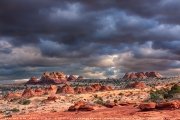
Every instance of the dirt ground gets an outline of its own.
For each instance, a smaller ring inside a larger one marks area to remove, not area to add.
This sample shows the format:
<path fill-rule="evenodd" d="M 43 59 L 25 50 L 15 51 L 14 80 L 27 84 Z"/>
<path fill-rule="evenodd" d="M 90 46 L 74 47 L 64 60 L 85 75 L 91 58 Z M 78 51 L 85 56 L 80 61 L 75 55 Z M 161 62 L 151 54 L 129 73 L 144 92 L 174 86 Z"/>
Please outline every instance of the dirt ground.
<path fill-rule="evenodd" d="M 180 109 L 176 110 L 159 110 L 143 112 L 139 111 L 139 109 L 135 107 L 131 106 L 117 106 L 113 108 L 105 108 L 92 111 L 88 112 L 66 112 L 57 112 L 39 113 L 35 112 L 33 113 L 21 115 L 13 115 L 12 117 L 4 118 L 1 117 L 1 119 L 16 120 L 57 120 L 180 120 Z"/>

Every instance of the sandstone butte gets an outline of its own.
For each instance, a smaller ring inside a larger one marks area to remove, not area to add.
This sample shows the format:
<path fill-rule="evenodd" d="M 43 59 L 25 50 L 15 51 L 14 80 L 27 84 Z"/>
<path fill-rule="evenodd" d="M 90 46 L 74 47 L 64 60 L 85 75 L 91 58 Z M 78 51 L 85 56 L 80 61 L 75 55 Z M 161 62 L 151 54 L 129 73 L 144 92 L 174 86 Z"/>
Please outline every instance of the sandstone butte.
<path fill-rule="evenodd" d="M 123 78 L 124 79 L 140 79 L 153 78 L 162 78 L 163 77 L 160 73 L 156 72 L 152 71 L 154 72 L 144 72 L 130 73 L 126 73 Z"/>
<path fill-rule="evenodd" d="M 43 73 L 39 81 L 35 76 L 34 78 L 34 76 L 29 79 L 26 84 L 33 84 L 31 85 L 40 84 L 57 84 L 66 83 L 68 81 L 72 81 L 81 80 L 84 78 L 81 76 L 77 77 L 74 75 L 69 75 L 69 76 L 65 74 L 62 72 L 46 72 L 44 73 Z"/>

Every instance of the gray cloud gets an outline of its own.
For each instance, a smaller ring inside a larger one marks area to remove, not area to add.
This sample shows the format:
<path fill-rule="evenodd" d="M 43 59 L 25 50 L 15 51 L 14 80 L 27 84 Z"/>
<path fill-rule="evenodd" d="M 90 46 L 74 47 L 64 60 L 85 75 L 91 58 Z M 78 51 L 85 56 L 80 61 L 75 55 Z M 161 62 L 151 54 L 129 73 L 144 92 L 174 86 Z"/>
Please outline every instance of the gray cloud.
<path fill-rule="evenodd" d="M 180 29 L 179 21 L 180 17 L 179 13 L 180 3 L 178 0 L 150 0 L 140 0 L 136 1 L 132 0 L 110 0 L 100 0 L 96 1 L 88 0 L 80 0 L 76 1 L 72 0 L 29 0 L 25 1 L 21 0 L 0 0 L 0 50 L 0 61 L 0 75 L 3 79 L 11 77 L 24 78 L 24 74 L 35 75 L 40 75 L 42 71 L 60 70 L 64 71 L 68 74 L 81 74 L 90 77 L 116 77 L 125 72 L 134 71 L 144 71 L 157 70 L 162 72 L 166 71 L 177 72 L 179 67 L 180 53 L 179 45 L 180 37 L 179 35 Z M 37 69 L 27 69 L 30 67 Z"/>

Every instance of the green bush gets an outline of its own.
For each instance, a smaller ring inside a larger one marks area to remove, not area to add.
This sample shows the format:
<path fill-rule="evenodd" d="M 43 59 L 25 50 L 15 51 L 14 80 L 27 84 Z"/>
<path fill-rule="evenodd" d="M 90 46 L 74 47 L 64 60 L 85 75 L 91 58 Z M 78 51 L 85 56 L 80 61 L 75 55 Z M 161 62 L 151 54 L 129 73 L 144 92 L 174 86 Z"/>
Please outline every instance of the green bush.
<path fill-rule="evenodd" d="M 19 112 L 20 110 L 16 108 L 14 108 L 9 111 L 15 112 Z"/>
<path fill-rule="evenodd" d="M 167 93 L 171 94 L 180 93 L 180 85 L 179 87 L 176 83 L 174 86 L 172 86 L 171 90 Z"/>
<path fill-rule="evenodd" d="M 168 89 L 164 89 L 153 91 L 150 92 L 150 100 L 155 101 L 163 100 L 164 99 L 173 98 L 173 95 L 177 93 L 180 93 L 180 85 L 179 87 L 176 83 L 174 86 L 172 86 L 170 90 Z"/>
<path fill-rule="evenodd" d="M 104 103 L 103 98 L 96 95 L 95 96 L 94 95 L 95 99 L 94 103 L 103 105 Z"/>
<path fill-rule="evenodd" d="M 27 99 L 22 99 L 24 100 L 19 101 L 19 104 L 25 105 L 29 105 L 31 102 L 31 101 Z"/>
<path fill-rule="evenodd" d="M 180 86 L 179 86 L 176 84 L 170 88 L 172 89 L 168 91 L 167 94 L 166 93 L 164 97 L 167 98 L 173 98 L 174 94 L 179 93 L 180 93 Z"/>
<path fill-rule="evenodd" d="M 102 98 L 98 98 L 98 99 L 94 101 L 94 103 L 102 105 L 104 105 L 104 102 Z"/>
<path fill-rule="evenodd" d="M 162 90 L 151 91 L 150 94 L 150 99 L 155 102 L 159 101 L 164 100 L 165 96 L 166 95 L 167 95 L 168 90 L 166 89 L 160 89 Z"/>

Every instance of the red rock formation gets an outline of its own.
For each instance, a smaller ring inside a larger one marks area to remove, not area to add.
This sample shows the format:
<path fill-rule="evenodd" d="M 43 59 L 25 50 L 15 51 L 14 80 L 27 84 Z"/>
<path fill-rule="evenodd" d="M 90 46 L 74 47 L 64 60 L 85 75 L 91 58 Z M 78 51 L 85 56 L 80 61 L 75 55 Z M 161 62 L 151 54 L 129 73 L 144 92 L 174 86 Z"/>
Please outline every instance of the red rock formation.
<path fill-rule="evenodd" d="M 108 91 L 112 90 L 112 87 L 110 86 L 101 86 L 100 91 Z"/>
<path fill-rule="evenodd" d="M 155 78 L 162 78 L 162 75 L 160 73 L 156 72 L 147 72 L 144 74 L 148 77 Z"/>
<path fill-rule="evenodd" d="M 147 111 L 155 109 L 156 105 L 156 103 L 152 102 L 148 103 L 141 103 L 139 106 L 139 108 L 143 111 Z"/>
<path fill-rule="evenodd" d="M 78 111 L 76 110 L 83 111 L 90 111 L 94 110 L 94 107 L 93 106 L 86 103 L 82 101 L 79 101 L 77 102 L 72 106 L 69 107 L 68 111 Z"/>
<path fill-rule="evenodd" d="M 138 77 L 133 73 L 126 73 L 123 78 L 124 79 L 136 79 Z"/>
<path fill-rule="evenodd" d="M 146 79 L 147 77 L 144 72 L 139 72 L 134 74 L 138 77 L 136 78 L 142 79 Z"/>
<path fill-rule="evenodd" d="M 156 108 L 159 109 L 176 109 L 180 108 L 180 100 L 175 100 L 173 101 L 166 102 L 158 103 L 156 106 Z"/>
<path fill-rule="evenodd" d="M 145 79 L 150 77 L 151 78 L 161 78 L 162 76 L 160 73 L 156 72 L 145 72 L 147 73 L 142 72 L 138 72 L 136 73 L 126 73 L 123 78 L 124 79 L 138 79 L 136 78 L 141 79 Z"/>
<path fill-rule="evenodd" d="M 107 100 L 104 104 L 105 107 L 112 108 L 115 106 L 116 106 L 118 105 L 114 102 L 112 102 L 108 100 L 108 102 Z"/>
<path fill-rule="evenodd" d="M 74 89 L 70 86 L 66 84 L 61 88 L 60 89 L 61 94 L 62 93 L 69 94 L 74 94 L 75 93 Z"/>
<path fill-rule="evenodd" d="M 92 87 L 97 91 L 99 91 L 101 89 L 101 85 L 99 84 L 94 84 L 90 86 Z"/>
<path fill-rule="evenodd" d="M 28 80 L 26 84 L 38 84 L 39 81 L 38 80 L 36 77 L 31 77 L 29 80 L 29 82 Z"/>
<path fill-rule="evenodd" d="M 66 75 L 62 72 L 52 72 L 50 73 L 47 72 L 43 73 L 43 74 L 40 80 L 40 83 L 47 84 L 55 84 L 64 83 L 68 80 L 67 79 Z"/>
<path fill-rule="evenodd" d="M 56 85 L 50 85 L 50 87 L 45 89 L 45 93 L 48 94 L 56 94 L 57 90 L 58 89 Z"/>
<path fill-rule="evenodd" d="M 32 89 L 28 88 L 27 89 L 26 88 L 22 94 L 22 97 L 26 97 L 27 98 L 36 96 L 35 95 L 35 93 Z"/>
<path fill-rule="evenodd" d="M 82 93 L 86 93 L 86 91 L 84 87 L 78 87 L 74 88 L 75 93 L 81 94 Z"/>
<path fill-rule="evenodd" d="M 11 92 L 7 93 L 4 97 L 6 99 L 10 99 L 8 100 L 15 99 L 21 98 L 21 93 L 16 93 Z"/>
<path fill-rule="evenodd" d="M 77 80 L 77 77 L 74 75 L 70 75 L 67 80 L 69 81 L 73 81 Z"/>
<path fill-rule="evenodd" d="M 34 90 L 36 96 L 40 96 L 45 94 L 45 90 L 41 89 L 42 88 L 38 88 Z"/>
<path fill-rule="evenodd" d="M 132 88 L 143 89 L 147 87 L 145 83 L 143 82 L 135 82 L 129 85 L 131 86 L 128 86 Z"/>
<path fill-rule="evenodd" d="M 95 88 L 92 87 L 92 86 L 88 86 L 85 88 L 86 92 L 95 92 L 96 91 Z"/>
<path fill-rule="evenodd" d="M 78 110 L 83 111 L 90 111 L 95 110 L 94 106 L 87 104 L 86 105 L 80 106 Z"/>

